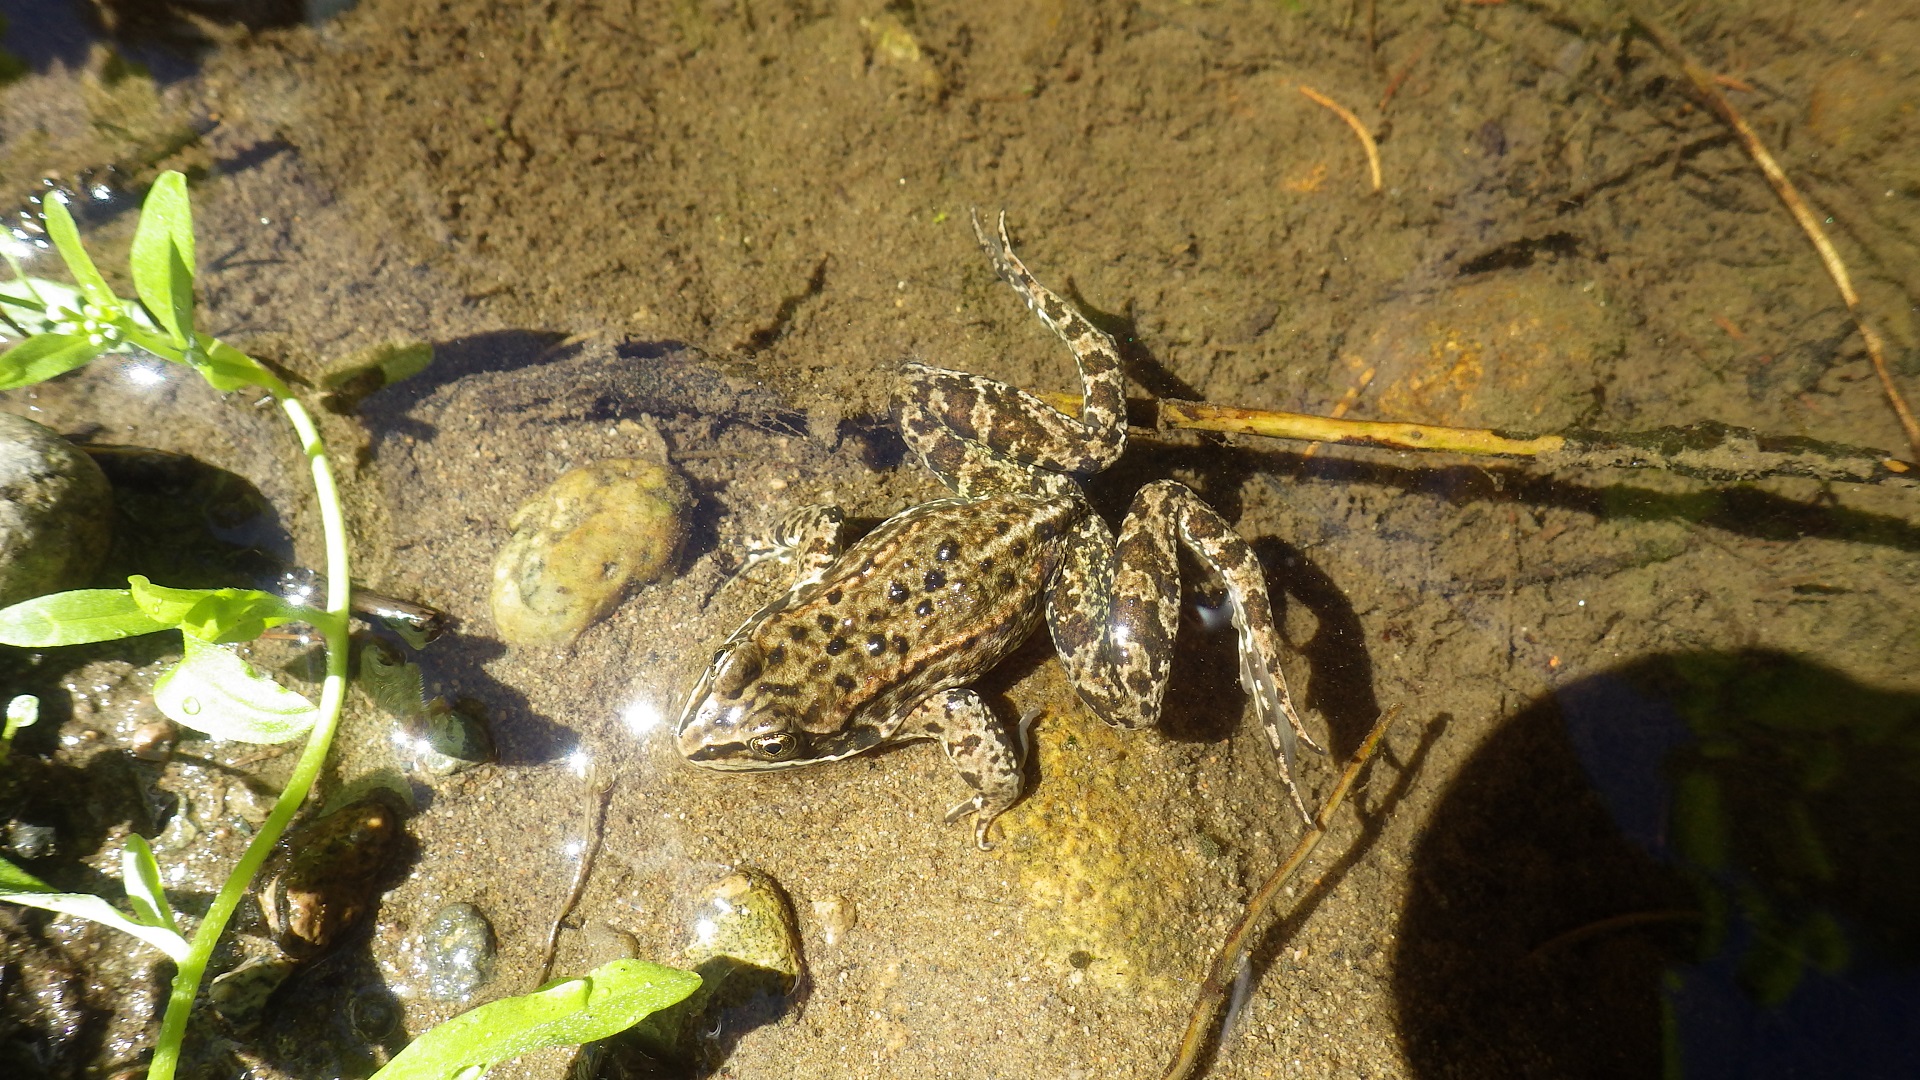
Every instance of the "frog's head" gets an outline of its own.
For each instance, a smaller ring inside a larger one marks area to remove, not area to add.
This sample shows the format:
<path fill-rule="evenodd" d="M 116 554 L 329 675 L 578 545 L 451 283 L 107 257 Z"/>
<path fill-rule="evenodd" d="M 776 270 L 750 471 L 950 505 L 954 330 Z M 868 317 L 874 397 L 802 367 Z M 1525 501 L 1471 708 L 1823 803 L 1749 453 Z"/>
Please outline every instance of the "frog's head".
<path fill-rule="evenodd" d="M 765 680 L 766 652 L 753 640 L 743 640 L 724 646 L 695 686 L 677 727 L 678 748 L 686 760 L 707 768 L 738 771 L 786 768 L 847 758 L 884 741 L 880 729 L 835 716 L 832 703 L 796 685 Z"/>

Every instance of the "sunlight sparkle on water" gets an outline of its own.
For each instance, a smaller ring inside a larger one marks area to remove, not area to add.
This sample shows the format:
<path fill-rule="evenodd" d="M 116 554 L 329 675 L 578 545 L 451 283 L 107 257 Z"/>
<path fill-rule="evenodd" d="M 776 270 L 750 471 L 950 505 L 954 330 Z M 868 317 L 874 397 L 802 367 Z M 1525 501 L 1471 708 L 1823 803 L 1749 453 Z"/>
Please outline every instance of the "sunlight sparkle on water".
<path fill-rule="evenodd" d="M 13 258 L 24 263 L 31 261 L 38 251 L 45 247 L 45 243 L 37 243 L 31 233 L 19 228 L 14 228 L 8 231 L 10 238 L 5 245 L 6 252 Z"/>
<path fill-rule="evenodd" d="M 576 748 L 567 757 L 568 768 L 579 778 L 585 779 L 591 770 L 593 763 L 591 755 L 584 748 Z"/>
<path fill-rule="evenodd" d="M 664 717 L 659 708 L 648 698 L 640 697 L 633 700 L 623 707 L 620 713 L 620 720 L 636 738 L 643 737 L 662 723 Z"/>
<path fill-rule="evenodd" d="M 139 362 L 133 362 L 123 365 L 123 375 L 128 382 L 138 387 L 149 387 L 158 385 L 166 379 L 162 365 Z"/>
<path fill-rule="evenodd" d="M 433 746 L 426 737 L 401 730 L 396 728 L 390 738 L 395 747 L 404 754 L 411 754 L 417 757 L 423 757 L 433 751 Z"/>

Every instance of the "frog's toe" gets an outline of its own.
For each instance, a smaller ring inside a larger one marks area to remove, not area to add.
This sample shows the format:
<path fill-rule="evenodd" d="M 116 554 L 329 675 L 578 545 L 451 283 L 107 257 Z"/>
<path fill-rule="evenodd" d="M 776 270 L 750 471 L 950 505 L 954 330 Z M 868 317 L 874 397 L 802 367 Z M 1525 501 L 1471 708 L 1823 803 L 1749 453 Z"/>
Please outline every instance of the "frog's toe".
<path fill-rule="evenodd" d="M 1327 756 L 1330 752 L 1309 734 L 1305 728 L 1296 721 L 1294 729 L 1299 740 L 1310 750 L 1322 756 Z"/>
<path fill-rule="evenodd" d="M 1285 785 L 1291 800 L 1304 823 L 1311 827 L 1314 823 L 1314 817 L 1308 809 L 1297 787 L 1292 778 L 1288 777 Z"/>
<path fill-rule="evenodd" d="M 964 801 L 951 808 L 946 814 L 945 821 L 950 825 L 971 814 L 977 815 L 974 827 L 976 843 L 980 850 L 992 850 L 992 845 L 988 839 L 989 827 L 1005 808 L 987 806 L 985 795 L 977 795 L 972 798 Z"/>

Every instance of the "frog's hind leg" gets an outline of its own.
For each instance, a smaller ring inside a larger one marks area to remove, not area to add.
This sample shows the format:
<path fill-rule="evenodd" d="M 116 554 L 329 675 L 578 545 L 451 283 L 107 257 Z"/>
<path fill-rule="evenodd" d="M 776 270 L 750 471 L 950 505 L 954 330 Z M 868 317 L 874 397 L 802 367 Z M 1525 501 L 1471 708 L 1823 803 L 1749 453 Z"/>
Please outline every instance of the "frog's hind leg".
<path fill-rule="evenodd" d="M 907 444 L 951 490 L 970 497 L 1009 491 L 1055 492 L 1051 480 L 1033 475 L 1035 470 L 1067 476 L 1089 476 L 1110 466 L 1125 449 L 1126 429 L 1121 362 L 1112 338 L 1088 322 L 1077 310 L 1038 282 L 1012 252 L 1002 215 L 998 232 L 990 235 L 975 216 L 974 228 L 996 271 L 1072 350 L 1081 379 L 1082 403 L 1078 417 L 1066 415 L 1029 392 L 983 376 L 914 362 L 902 366 L 895 395 L 899 427 Z"/>
<path fill-rule="evenodd" d="M 902 723 L 901 736 L 936 738 L 962 779 L 975 791 L 973 797 L 951 808 L 945 819 L 950 823 L 974 813 L 976 843 L 983 851 L 991 848 L 987 839 L 990 823 L 1019 799 L 1023 786 L 1021 731 L 1000 723 L 976 692 L 968 689 L 953 689 L 932 695 L 913 708 Z"/>
<path fill-rule="evenodd" d="M 1183 544 L 1226 582 L 1232 620 L 1237 630 L 1241 680 L 1273 749 L 1291 797 L 1303 817 L 1308 815 L 1294 780 L 1293 768 L 1298 742 L 1324 752 L 1306 731 L 1293 704 L 1279 664 L 1279 642 L 1261 566 L 1244 540 L 1191 490 L 1170 480 L 1149 484 L 1136 495 L 1116 543 L 1096 518 L 1081 523 L 1048 600 L 1047 620 L 1069 677 L 1084 701 L 1108 723 L 1131 728 L 1150 726 L 1159 719 L 1169 675 L 1180 600 L 1176 544 Z"/>

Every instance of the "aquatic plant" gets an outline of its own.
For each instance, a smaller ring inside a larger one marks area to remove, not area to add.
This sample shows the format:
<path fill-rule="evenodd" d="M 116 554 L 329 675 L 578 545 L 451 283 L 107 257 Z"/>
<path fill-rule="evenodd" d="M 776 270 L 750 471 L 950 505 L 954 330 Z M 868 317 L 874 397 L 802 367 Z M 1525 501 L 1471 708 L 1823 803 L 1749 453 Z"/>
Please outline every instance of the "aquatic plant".
<path fill-rule="evenodd" d="M 348 672 L 349 549 L 343 513 L 327 451 L 309 413 L 284 382 L 253 357 L 194 327 L 195 244 L 185 176 L 171 171 L 158 177 L 143 205 L 128 259 L 138 303 L 117 296 L 94 265 L 60 196 L 50 194 L 44 203 L 46 233 L 74 280 L 73 287 L 26 277 L 9 251 L 15 280 L 0 291 L 0 319 L 27 337 L 0 356 L 0 390 L 31 385 L 75 369 L 104 354 L 139 352 L 193 368 L 218 392 L 258 386 L 274 398 L 293 428 L 310 468 L 322 522 L 328 587 L 324 610 L 294 604 L 271 594 L 245 589 L 189 590 L 166 588 L 134 575 L 126 589 L 77 590 L 43 596 L 0 610 L 0 643 L 33 649 L 103 641 L 168 630 L 182 632 L 185 655 L 155 683 L 155 705 L 172 721 L 215 737 L 257 742 L 280 742 L 306 735 L 306 746 L 276 804 L 227 878 L 190 940 L 181 934 L 163 893 L 159 868 L 143 837 L 129 836 L 123 861 L 124 882 L 134 913 L 130 919 L 99 897 L 58 892 L 12 865 L 0 865 L 0 899 L 81 916 L 129 932 L 166 953 L 177 965 L 148 1076 L 166 1080 L 175 1072 L 188 1018 L 214 947 L 254 877 L 309 794 L 327 754 L 342 711 Z M 311 625 L 325 642 L 326 670 L 318 705 L 256 671 L 229 647 L 290 621 Z"/>
<path fill-rule="evenodd" d="M 498 1062 L 541 1048 L 585 1044 L 628 1029 L 653 1014 L 683 1001 L 702 985 L 697 974 L 647 962 L 625 959 L 612 961 L 583 976 L 548 983 L 529 994 L 500 999 L 472 1009 L 423 1033 L 373 1076 L 372 1080 L 466 1080 L 480 1076 Z"/>
<path fill-rule="evenodd" d="M 195 247 L 185 177 L 176 171 L 160 175 L 145 200 L 132 244 L 129 266 L 139 303 L 115 295 L 80 243 L 72 217 L 56 195 L 45 200 L 46 233 L 74 280 L 74 286 L 26 277 L 12 253 L 3 253 L 16 278 L 0 290 L 0 320 L 25 338 L 0 356 L 0 391 L 31 385 L 83 366 L 101 355 L 139 352 L 187 365 L 220 392 L 260 386 L 281 406 L 307 458 L 322 521 L 327 589 L 324 608 L 312 608 L 255 589 L 172 589 L 132 575 L 126 589 L 89 589 L 50 594 L 0 609 L 0 644 L 36 649 L 99 642 L 171 630 L 182 633 L 184 656 L 155 682 L 155 706 L 174 722 L 217 738 L 271 744 L 306 736 L 306 745 L 284 790 L 190 938 L 183 934 L 164 892 L 161 870 L 146 839 L 134 833 L 125 840 L 121 869 L 131 915 L 99 896 L 61 891 L 0 859 L 0 900 L 86 918 L 128 933 L 166 954 L 177 966 L 148 1074 L 149 1080 L 171 1080 L 177 1068 L 188 1019 L 216 944 L 249 886 L 315 785 L 341 715 L 348 675 L 349 545 L 328 453 L 309 413 L 282 380 L 246 353 L 194 328 Z M 637 961 L 617 961 L 582 977 L 556 981 L 533 993 L 485 1005 L 427 1032 L 382 1071 L 382 1078 L 476 1076 L 492 1064 L 535 1048 L 585 1042 L 611 1035 L 690 995 L 700 984 L 698 975 Z M 326 671 L 318 704 L 254 670 L 232 647 L 288 622 L 310 625 L 324 640 Z M 24 695 L 7 707 L 6 741 L 38 711 Z"/>

